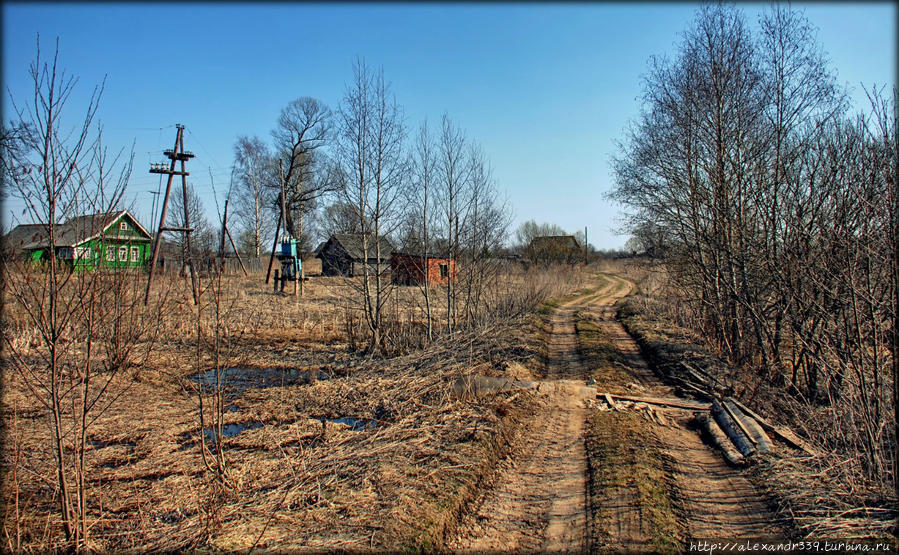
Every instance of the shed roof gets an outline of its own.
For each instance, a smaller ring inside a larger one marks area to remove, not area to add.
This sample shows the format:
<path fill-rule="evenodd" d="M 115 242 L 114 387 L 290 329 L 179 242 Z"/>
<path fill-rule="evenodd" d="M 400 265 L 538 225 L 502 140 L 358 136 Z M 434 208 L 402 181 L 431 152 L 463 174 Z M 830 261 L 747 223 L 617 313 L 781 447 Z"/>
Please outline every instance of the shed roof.
<path fill-rule="evenodd" d="M 341 249 L 345 251 L 350 258 L 354 260 L 360 261 L 364 259 L 362 244 L 363 234 L 335 234 L 327 241 L 336 243 Z M 390 241 L 386 237 L 380 236 L 380 244 L 381 258 L 386 259 L 393 252 L 394 248 Z M 374 245 L 369 245 L 369 258 L 373 258 L 375 255 Z M 370 233 L 367 238 L 372 239 L 372 235 Z"/>

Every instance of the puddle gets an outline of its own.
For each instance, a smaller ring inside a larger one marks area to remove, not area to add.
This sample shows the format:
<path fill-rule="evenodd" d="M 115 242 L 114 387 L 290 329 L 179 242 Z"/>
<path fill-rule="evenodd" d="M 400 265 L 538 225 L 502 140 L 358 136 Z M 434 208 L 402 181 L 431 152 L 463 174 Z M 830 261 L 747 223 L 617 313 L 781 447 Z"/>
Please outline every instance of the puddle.
<path fill-rule="evenodd" d="M 359 431 L 376 427 L 378 423 L 374 420 L 366 419 L 358 419 L 350 417 L 331 418 L 315 417 L 316 420 L 322 421 L 326 421 L 348 425 L 352 431 Z"/>
<path fill-rule="evenodd" d="M 222 426 L 222 436 L 226 438 L 234 436 L 244 431 L 255 429 L 262 427 L 264 423 L 256 421 L 247 422 L 232 424 L 227 424 Z M 212 428 L 203 428 L 204 440 L 209 443 L 216 443 L 216 431 Z M 179 449 L 181 451 L 188 450 L 196 445 L 196 442 L 190 441 L 192 434 L 190 432 L 182 434 L 182 438 L 186 441 Z"/>
<path fill-rule="evenodd" d="M 259 428 L 265 425 L 261 422 L 247 422 L 243 423 L 222 425 L 222 434 L 224 438 L 232 437 L 244 431 Z M 206 441 L 215 443 L 216 439 L 216 431 L 211 428 L 207 428 L 203 431 Z"/>
<path fill-rule="evenodd" d="M 313 377 L 318 380 L 330 379 L 331 375 L 321 370 L 314 372 L 306 370 L 290 369 L 233 367 L 221 369 L 221 378 L 226 389 L 234 392 L 240 393 L 249 388 L 256 388 L 279 387 L 297 384 L 307 384 L 311 382 Z M 205 386 L 214 386 L 216 382 L 216 369 L 212 368 L 189 377 L 193 382 Z"/>

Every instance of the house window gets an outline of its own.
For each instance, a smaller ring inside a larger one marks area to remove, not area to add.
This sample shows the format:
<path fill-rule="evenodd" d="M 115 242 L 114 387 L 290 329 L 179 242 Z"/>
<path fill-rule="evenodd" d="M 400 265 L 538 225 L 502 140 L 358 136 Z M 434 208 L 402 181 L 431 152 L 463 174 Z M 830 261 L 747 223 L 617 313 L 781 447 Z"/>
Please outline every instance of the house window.
<path fill-rule="evenodd" d="M 130 257 L 131 262 L 138 262 L 139 256 L 139 247 L 137 246 L 132 246 L 130 251 L 131 255 L 131 259 Z"/>
<path fill-rule="evenodd" d="M 74 258 L 79 260 L 83 260 L 91 258 L 91 247 L 74 247 Z"/>
<path fill-rule="evenodd" d="M 126 246 L 120 246 L 119 249 L 119 255 L 118 257 L 120 261 L 127 261 L 128 251 L 128 247 Z"/>
<path fill-rule="evenodd" d="M 123 231 L 127 230 L 127 223 L 123 221 L 121 223 L 120 221 L 119 229 Z"/>
<path fill-rule="evenodd" d="M 448 264 L 439 264 L 439 268 L 440 278 L 447 278 L 448 276 Z"/>
<path fill-rule="evenodd" d="M 115 261 L 115 253 L 116 247 L 114 246 L 107 246 L 106 249 L 106 260 L 109 261 Z"/>

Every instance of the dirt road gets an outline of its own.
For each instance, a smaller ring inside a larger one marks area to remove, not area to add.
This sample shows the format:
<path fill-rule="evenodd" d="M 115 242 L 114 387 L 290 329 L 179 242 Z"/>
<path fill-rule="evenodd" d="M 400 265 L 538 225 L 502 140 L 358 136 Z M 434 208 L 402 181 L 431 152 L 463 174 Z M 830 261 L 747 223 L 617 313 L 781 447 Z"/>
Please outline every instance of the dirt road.
<path fill-rule="evenodd" d="M 613 304 L 631 291 L 633 284 L 615 276 L 604 276 L 600 289 L 556 307 L 550 318 L 550 332 L 547 342 L 547 376 L 537 389 L 542 403 L 513 453 L 496 469 L 490 485 L 461 523 L 458 536 L 446 546 L 457 551 L 592 551 L 598 548 L 638 548 L 649 544 L 639 509 L 626 491 L 604 492 L 608 499 L 590 499 L 586 483 L 587 459 L 585 444 L 587 401 L 595 398 L 596 388 L 584 385 L 589 370 L 580 359 L 574 323 L 575 313 L 589 314 L 627 362 L 628 372 L 636 387 L 655 397 L 672 395 L 671 390 L 654 375 L 640 355 L 637 345 L 614 317 Z M 724 537 L 760 537 L 776 533 L 771 514 L 752 484 L 736 470 L 728 467 L 719 454 L 703 443 L 695 431 L 687 428 L 690 413 L 672 411 L 666 414 L 667 426 L 651 425 L 673 482 L 687 538 Z M 598 544 L 590 537 L 589 508 L 601 503 L 612 507 L 613 528 L 620 537 Z"/>

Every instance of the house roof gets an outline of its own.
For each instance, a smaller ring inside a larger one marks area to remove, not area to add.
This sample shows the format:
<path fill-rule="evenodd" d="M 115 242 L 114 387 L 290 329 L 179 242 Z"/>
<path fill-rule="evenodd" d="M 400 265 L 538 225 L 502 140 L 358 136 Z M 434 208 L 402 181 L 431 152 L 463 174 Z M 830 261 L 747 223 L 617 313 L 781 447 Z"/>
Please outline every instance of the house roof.
<path fill-rule="evenodd" d="M 2 238 L 3 243 L 3 247 L 19 251 L 38 247 L 46 238 L 47 231 L 45 224 L 21 224 L 14 228 Z"/>
<path fill-rule="evenodd" d="M 335 234 L 327 241 L 336 243 L 343 250 L 354 260 L 364 260 L 362 245 L 363 234 Z M 394 247 L 386 237 L 380 236 L 380 244 L 381 258 L 386 259 L 393 252 Z M 373 258 L 375 254 L 374 245 L 369 245 L 369 258 Z"/>
<path fill-rule="evenodd" d="M 105 238 L 129 240 L 150 240 L 151 236 L 127 210 L 77 216 L 56 227 L 56 246 L 68 246 L 73 247 L 98 237 L 103 234 Z M 48 232 L 46 224 L 23 224 L 14 229 L 6 236 L 5 241 L 11 248 L 22 249 L 38 248 L 46 245 L 48 240 Z M 145 237 L 141 238 L 130 235 L 119 235 L 115 229 L 109 233 L 104 233 L 112 224 L 123 216 L 128 218 Z"/>
<path fill-rule="evenodd" d="M 570 235 L 559 235 L 557 236 L 542 236 L 533 238 L 529 246 L 532 249 L 579 249 L 580 246 L 574 236 Z"/>

